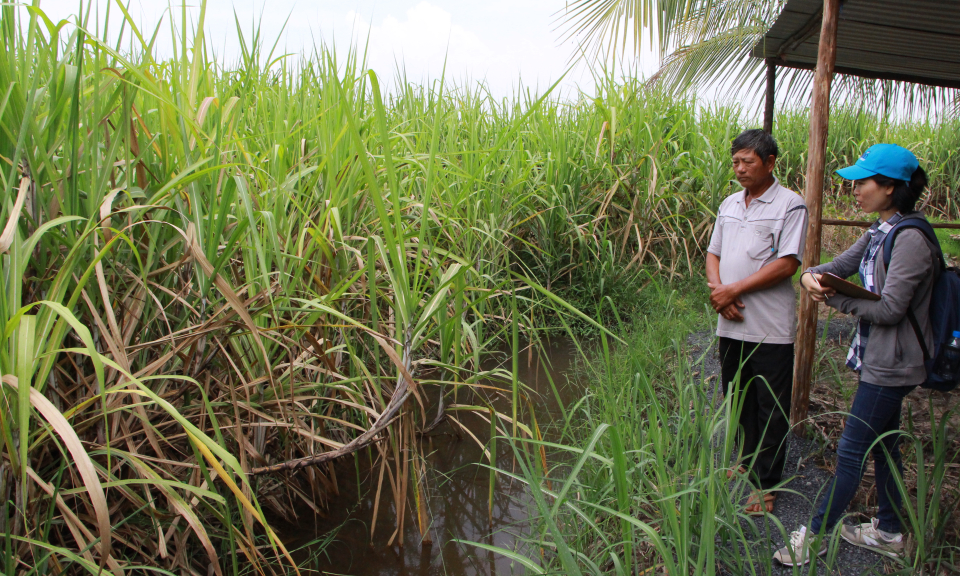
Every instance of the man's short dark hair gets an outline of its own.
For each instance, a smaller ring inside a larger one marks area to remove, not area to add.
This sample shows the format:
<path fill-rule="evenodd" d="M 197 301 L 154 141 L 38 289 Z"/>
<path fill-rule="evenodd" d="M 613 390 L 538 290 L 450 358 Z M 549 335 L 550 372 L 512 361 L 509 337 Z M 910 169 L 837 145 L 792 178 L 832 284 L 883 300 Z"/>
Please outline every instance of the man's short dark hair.
<path fill-rule="evenodd" d="M 731 156 L 742 150 L 752 150 L 763 162 L 770 156 L 778 157 L 779 151 L 776 141 L 771 135 L 760 129 L 752 129 L 744 131 L 735 138 L 732 144 L 731 151 Z"/>

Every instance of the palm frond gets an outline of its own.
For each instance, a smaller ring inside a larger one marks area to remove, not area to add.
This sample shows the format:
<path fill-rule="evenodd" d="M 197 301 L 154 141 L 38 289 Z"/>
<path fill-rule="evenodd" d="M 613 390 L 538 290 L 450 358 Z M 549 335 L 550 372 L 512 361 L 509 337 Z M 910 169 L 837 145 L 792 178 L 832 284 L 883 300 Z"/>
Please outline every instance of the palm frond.
<path fill-rule="evenodd" d="M 763 37 L 786 4 L 785 0 L 581 0 L 571 4 L 561 18 L 566 26 L 565 38 L 580 38 L 582 56 L 607 60 L 638 55 L 645 41 L 656 42 L 662 55 L 661 66 L 649 81 L 675 93 L 713 88 L 724 97 L 734 96 L 761 104 L 765 70 L 763 61 L 750 56 L 751 50 Z M 933 115 L 960 113 L 960 90 L 838 74 L 834 85 L 834 98 L 836 102 L 879 111 L 885 116 L 895 111 L 911 114 L 920 110 L 932 111 Z M 806 105 L 813 76 L 809 70 L 780 68 L 778 72 L 777 98 L 781 103 Z M 634 48 L 632 54 L 627 53 L 626 47 Z"/>
<path fill-rule="evenodd" d="M 629 53 L 635 56 L 639 55 L 643 39 L 647 39 L 652 48 L 656 37 L 656 46 L 662 53 L 670 46 L 677 32 L 692 14 L 702 11 L 710 0 L 575 0 L 557 14 L 558 28 L 562 30 L 561 36 L 564 41 L 578 39 L 581 49 L 577 54 L 592 60 L 616 59 Z"/>

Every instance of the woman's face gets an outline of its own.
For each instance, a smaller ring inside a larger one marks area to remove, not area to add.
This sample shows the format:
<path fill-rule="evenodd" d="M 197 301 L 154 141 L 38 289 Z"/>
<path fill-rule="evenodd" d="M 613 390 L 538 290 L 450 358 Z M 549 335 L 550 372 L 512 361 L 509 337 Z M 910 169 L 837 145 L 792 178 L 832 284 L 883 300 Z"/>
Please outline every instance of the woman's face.
<path fill-rule="evenodd" d="M 893 186 L 881 186 L 876 181 L 870 178 L 854 181 L 853 194 L 858 204 L 863 211 L 869 213 L 878 213 L 892 209 L 892 198 Z"/>

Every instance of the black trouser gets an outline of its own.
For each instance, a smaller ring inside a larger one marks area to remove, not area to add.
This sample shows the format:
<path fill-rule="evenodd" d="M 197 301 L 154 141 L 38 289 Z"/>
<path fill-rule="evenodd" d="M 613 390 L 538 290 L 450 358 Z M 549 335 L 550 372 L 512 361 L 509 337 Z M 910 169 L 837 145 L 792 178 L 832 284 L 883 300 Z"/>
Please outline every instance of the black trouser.
<path fill-rule="evenodd" d="M 737 401 L 742 403 L 739 419 L 739 440 L 745 466 L 750 467 L 749 477 L 754 485 L 762 489 L 769 489 L 780 483 L 784 467 L 792 390 L 794 358 L 794 344 L 760 344 L 721 337 L 718 341 L 723 389 L 725 396 L 739 373 L 739 397 Z"/>

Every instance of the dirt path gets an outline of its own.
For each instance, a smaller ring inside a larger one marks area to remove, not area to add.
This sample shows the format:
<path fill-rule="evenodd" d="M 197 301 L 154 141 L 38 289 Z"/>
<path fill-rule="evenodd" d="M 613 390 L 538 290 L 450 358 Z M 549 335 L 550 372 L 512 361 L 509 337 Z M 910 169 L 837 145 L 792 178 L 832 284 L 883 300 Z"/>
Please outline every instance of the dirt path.
<path fill-rule="evenodd" d="M 835 462 L 835 452 L 819 443 L 790 434 L 788 441 L 788 453 L 784 478 L 791 478 L 777 500 L 774 516 L 749 520 L 741 520 L 741 526 L 750 539 L 750 556 L 756 559 L 752 568 L 759 574 L 783 575 L 792 574 L 808 574 L 809 566 L 796 570 L 783 566 L 772 559 L 773 552 L 784 545 L 785 536 L 803 525 L 809 525 L 821 492 L 826 488 L 833 474 L 816 463 Z M 816 574 L 842 574 L 885 573 L 883 556 L 854 546 L 837 537 L 836 544 L 818 563 Z M 692 360 L 701 362 L 697 368 L 701 381 L 717 395 L 720 365 L 712 332 L 698 332 L 688 339 Z M 854 325 L 852 317 L 830 322 L 827 338 L 836 341 L 849 342 L 849 335 Z M 731 492 L 731 497 L 743 501 L 748 494 L 744 489 L 739 494 Z M 819 328 L 821 334 L 825 324 L 821 320 Z"/>

